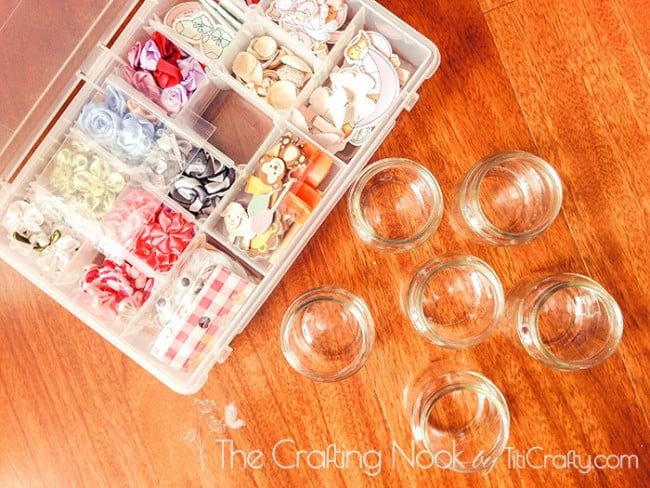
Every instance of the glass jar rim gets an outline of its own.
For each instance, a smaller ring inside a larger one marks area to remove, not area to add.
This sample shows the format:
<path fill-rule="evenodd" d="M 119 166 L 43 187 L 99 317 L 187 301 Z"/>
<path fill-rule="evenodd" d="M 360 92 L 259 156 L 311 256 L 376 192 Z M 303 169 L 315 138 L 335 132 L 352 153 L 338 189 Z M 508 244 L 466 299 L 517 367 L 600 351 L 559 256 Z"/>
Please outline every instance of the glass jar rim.
<path fill-rule="evenodd" d="M 597 282 L 586 276 L 575 273 L 562 273 L 557 275 L 552 275 L 542 279 L 541 282 L 553 279 L 558 279 L 562 280 L 536 297 L 530 315 L 530 320 L 533 332 L 530 337 L 540 353 L 547 361 L 547 365 L 556 369 L 566 371 L 573 371 L 590 368 L 603 363 L 615 352 L 622 338 L 623 328 L 623 319 L 621 310 L 615 299 Z M 606 342 L 602 349 L 590 357 L 581 360 L 569 361 L 563 360 L 552 354 L 540 339 L 539 328 L 539 320 L 543 307 L 554 294 L 568 288 L 576 288 L 587 289 L 595 294 L 607 309 L 607 314 L 610 320 L 610 330 L 613 334 L 612 339 Z M 517 330 L 520 340 L 530 354 L 522 337 L 519 328 Z M 520 310 L 517 319 L 521 322 L 523 310 Z"/>
<path fill-rule="evenodd" d="M 542 235 L 552 224 L 561 210 L 563 195 L 562 182 L 555 168 L 549 163 L 540 157 L 528 152 L 520 150 L 507 150 L 492 153 L 484 157 L 472 166 L 463 180 L 458 195 L 459 203 L 462 216 L 472 230 L 482 237 L 505 245 L 520 241 L 528 242 Z M 470 220 L 462 203 L 463 195 L 470 193 L 474 197 L 478 195 L 479 187 L 485 176 L 490 170 L 505 160 L 515 156 L 524 156 L 530 159 L 543 168 L 545 173 L 549 176 L 557 193 L 548 221 L 541 224 L 525 232 L 515 233 L 502 230 L 491 222 L 485 214 L 476 197 L 471 199 L 471 207 L 480 220 L 482 227 L 488 230 L 483 232 L 470 224 Z M 495 158 L 487 164 L 483 162 L 492 158 Z"/>
<path fill-rule="evenodd" d="M 501 427 L 499 435 L 495 439 L 490 449 L 485 453 L 481 453 L 481 462 L 466 469 L 452 465 L 450 470 L 460 472 L 472 472 L 484 470 L 496 462 L 506 447 L 509 438 L 510 424 L 510 414 L 505 397 L 492 381 L 479 372 L 465 369 L 457 369 L 446 373 L 455 373 L 461 377 L 442 387 L 426 402 L 427 406 L 424 410 L 424 415 L 420 417 L 418 427 L 422 433 L 426 433 L 430 414 L 435 404 L 448 395 L 461 391 L 471 391 L 483 395 L 489 403 L 496 408 Z M 423 434 L 422 441 L 427 450 L 435 452 L 428 435 Z M 486 464 L 486 460 L 491 461 Z"/>
<path fill-rule="evenodd" d="M 371 353 L 375 340 L 375 327 L 373 318 L 365 301 L 356 295 L 342 288 L 331 286 L 322 286 L 304 292 L 293 300 L 285 312 L 282 321 L 280 331 L 282 351 L 285 358 L 292 368 L 304 376 L 316 381 L 327 382 L 333 382 L 347 378 L 355 373 L 364 365 Z M 358 352 L 348 365 L 335 371 L 329 372 L 316 373 L 305 368 L 302 361 L 294 352 L 290 346 L 290 339 L 291 326 L 299 312 L 309 306 L 320 301 L 333 301 L 351 310 L 361 334 L 361 340 Z"/>
<path fill-rule="evenodd" d="M 419 332 L 437 345 L 454 349 L 464 349 L 480 344 L 492 333 L 505 307 L 505 297 L 502 284 L 497 274 L 486 262 L 475 256 L 460 254 L 447 254 L 433 258 L 420 267 L 411 281 L 407 291 L 407 312 L 410 318 L 412 310 L 414 314 L 413 320 L 417 322 L 415 325 Z M 493 290 L 495 309 L 490 322 L 480 333 L 463 339 L 451 339 L 438 333 L 435 329 L 431 327 L 423 312 L 421 305 L 424 290 L 434 275 L 444 270 L 461 266 L 472 268 L 485 277 Z M 418 277 L 423 278 L 419 284 L 414 283 Z"/>
<path fill-rule="evenodd" d="M 408 251 L 424 243 L 438 228 L 442 219 L 444 208 L 442 191 L 438 182 L 431 172 L 421 164 L 406 158 L 386 158 L 369 165 L 360 173 L 349 192 L 347 201 L 349 218 L 353 227 L 363 241 L 381 250 L 396 252 Z M 435 205 L 435 211 L 430 212 L 426 224 L 413 236 L 403 239 L 388 239 L 377 234 L 363 216 L 360 199 L 362 193 L 370 179 L 389 168 L 406 168 L 415 172 L 418 178 L 425 183 L 427 189 L 430 193 Z"/>

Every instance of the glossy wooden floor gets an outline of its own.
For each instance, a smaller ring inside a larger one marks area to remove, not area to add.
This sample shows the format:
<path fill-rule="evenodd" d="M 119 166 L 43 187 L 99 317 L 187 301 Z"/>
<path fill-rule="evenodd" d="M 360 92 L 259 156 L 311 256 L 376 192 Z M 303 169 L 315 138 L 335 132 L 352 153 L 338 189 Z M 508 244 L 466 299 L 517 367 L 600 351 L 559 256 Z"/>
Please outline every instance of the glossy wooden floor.
<path fill-rule="evenodd" d="M 547 234 L 529 246 L 511 249 L 492 249 L 471 245 L 452 234 L 446 218 L 436 236 L 420 249 L 400 256 L 371 252 L 352 236 L 343 202 L 338 205 L 246 331 L 235 339 L 231 359 L 214 369 L 200 396 L 186 397 L 175 395 L 4 264 L 0 266 L 0 487 L 191 486 L 562 486 L 649 486 L 650 480 L 649 440 L 650 264 L 650 25 L 649 0 L 383 0 L 383 4 L 432 39 L 442 49 L 442 69 L 420 89 L 421 98 L 411 113 L 405 113 L 373 159 L 397 155 L 420 161 L 433 171 L 446 193 L 477 159 L 495 150 L 517 148 L 536 153 L 556 166 L 566 187 L 562 214 Z M 424 344 L 399 308 L 398 291 L 411 270 L 429 257 L 451 251 L 473 253 L 493 265 L 507 288 L 533 271 L 572 271 L 589 275 L 604 285 L 620 303 L 625 317 L 625 334 L 617 353 L 603 365 L 592 370 L 570 374 L 555 372 L 536 364 L 504 330 L 463 354 Z M 411 377 L 433 359 L 469 359 L 504 391 L 513 418 L 509 446 L 521 452 L 539 446 L 545 454 L 625 454 L 639 456 L 638 469 L 593 470 L 585 475 L 575 468 L 518 469 L 504 456 L 490 474 L 460 475 L 436 469 L 417 469 L 390 455 L 393 443 L 410 448 L 411 441 L 400 393 Z M 368 364 L 354 377 L 336 384 L 314 384 L 293 372 L 283 358 L 278 339 L 279 322 L 287 305 L 298 293 L 323 284 L 341 285 L 366 299 L 377 321 L 377 343 Z M 272 448 L 284 438 L 294 442 L 297 450 L 325 450 L 330 443 L 347 450 L 383 451 L 381 474 L 371 478 L 358 469 L 282 469 L 272 461 Z M 98 1 L 71 2 L 1 0 L 2 39 L 10 43 L 35 42 L 33 34 L 13 35 L 27 14 L 83 17 L 83 8 L 97 9 Z M 196 398 L 214 399 L 219 415 L 227 402 L 234 402 L 247 426 L 206 440 L 203 472 L 198 447 L 182 441 L 187 431 L 197 426 Z M 240 456 L 232 469 L 215 439 L 232 439 L 237 450 L 264 452 L 263 469 L 244 468 Z M 21 120 L 4 83 L 0 137 L 7 137 Z M 36 68 L 35 75 L 29 82 L 43 88 Z M 0 76 L 16 84 L 10 72 Z M 31 62 L 16 55 L 13 62 Z"/>

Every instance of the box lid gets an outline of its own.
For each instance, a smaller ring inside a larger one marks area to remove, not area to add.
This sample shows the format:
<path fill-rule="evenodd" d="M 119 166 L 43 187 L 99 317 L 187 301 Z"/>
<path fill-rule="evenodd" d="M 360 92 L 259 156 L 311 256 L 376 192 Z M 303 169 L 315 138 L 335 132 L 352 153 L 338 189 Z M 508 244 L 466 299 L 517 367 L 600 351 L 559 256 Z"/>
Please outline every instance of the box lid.
<path fill-rule="evenodd" d="M 0 7 L 0 94 L 0 180 L 11 181 L 21 169 L 27 158 L 47 133 L 47 129 L 71 95 L 79 89 L 84 80 L 79 75 L 80 68 L 93 50 L 102 44 L 110 45 L 115 34 L 144 0 L 76 0 L 56 3 L 56 9 L 43 9 L 43 3 L 37 0 L 2 0 Z"/>

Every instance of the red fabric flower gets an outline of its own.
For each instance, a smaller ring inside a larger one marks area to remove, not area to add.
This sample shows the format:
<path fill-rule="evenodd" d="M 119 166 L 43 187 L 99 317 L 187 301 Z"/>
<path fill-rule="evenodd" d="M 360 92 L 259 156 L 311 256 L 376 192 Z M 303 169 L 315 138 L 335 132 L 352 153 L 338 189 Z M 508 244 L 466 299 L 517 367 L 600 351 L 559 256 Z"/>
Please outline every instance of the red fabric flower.
<path fill-rule="evenodd" d="M 107 308 L 115 313 L 119 313 L 125 311 L 130 307 L 140 308 L 151 294 L 154 283 L 154 279 L 144 275 L 126 261 L 120 264 L 106 258 L 101 265 L 94 265 L 89 267 L 83 276 L 81 286 L 83 291 L 93 297 L 95 308 Z"/>
<path fill-rule="evenodd" d="M 195 228 L 193 224 L 185 219 L 183 215 L 163 205 L 147 224 L 136 240 L 134 253 L 149 265 L 153 270 L 163 272 L 169 271 L 195 235 Z"/>
<path fill-rule="evenodd" d="M 151 40 L 155 42 L 158 47 L 162 57 L 162 59 L 175 63 L 183 56 L 179 48 L 177 47 L 163 35 L 156 31 L 151 36 Z"/>
<path fill-rule="evenodd" d="M 164 89 L 178 85 L 182 81 L 183 77 L 182 73 L 175 63 L 173 63 L 164 59 L 160 59 L 157 64 L 156 69 L 153 73 L 153 75 L 159 87 Z"/>

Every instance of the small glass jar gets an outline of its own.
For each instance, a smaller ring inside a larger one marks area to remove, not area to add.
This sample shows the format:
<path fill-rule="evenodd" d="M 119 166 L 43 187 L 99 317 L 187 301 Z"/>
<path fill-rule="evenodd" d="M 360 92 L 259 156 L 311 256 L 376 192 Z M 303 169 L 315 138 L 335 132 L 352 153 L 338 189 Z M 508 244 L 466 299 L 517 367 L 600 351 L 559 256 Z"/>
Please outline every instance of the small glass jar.
<path fill-rule="evenodd" d="M 373 320 L 365 301 L 344 289 L 331 287 L 322 287 L 305 292 L 292 302 L 285 313 L 281 327 L 281 341 L 283 353 L 287 361 L 296 371 L 313 380 L 331 382 L 345 379 L 359 370 L 366 362 L 372 350 L 375 339 L 375 330 Z"/>
<path fill-rule="evenodd" d="M 437 467 L 465 473 L 487 470 L 495 464 L 506 447 L 509 438 L 510 418 L 507 402 L 499 389 L 486 377 L 464 365 L 442 362 L 431 365 L 417 376 L 415 380 L 405 389 L 404 401 L 411 428 L 416 444 L 429 452 Z"/>
<path fill-rule="evenodd" d="M 489 265 L 477 257 L 459 254 L 438 256 L 425 263 L 414 275 L 406 291 L 404 306 L 406 312 L 417 331 L 430 342 L 445 347 L 456 349 L 466 348 L 479 344 L 488 337 L 502 316 L 505 301 L 503 287 L 497 275 Z"/>
<path fill-rule="evenodd" d="M 370 165 L 362 171 L 349 193 L 348 200 L 348 213 L 352 227 L 361 240 L 371 247 L 380 251 L 399 252 L 407 251 L 423 244 L 439 227 L 442 217 L 444 204 L 441 189 L 435 178 L 425 167 L 409 159 L 389 158 Z"/>
<path fill-rule="evenodd" d="M 623 334 L 623 320 L 621 311 L 616 301 L 604 288 L 592 279 L 578 274 L 564 273 L 544 277 L 533 282 L 526 281 L 517 285 L 508 298 L 507 309 L 508 323 L 515 323 L 519 339 L 526 350 L 532 357 L 547 366 L 558 370 L 571 371 L 590 368 L 600 364 L 610 357 L 617 348 Z"/>
<path fill-rule="evenodd" d="M 535 155 L 522 151 L 506 151 L 494 153 L 478 161 L 470 170 L 454 192 L 450 210 L 450 220 L 456 231 L 467 236 L 484 245 L 503 246 L 511 246 L 529 243 L 545 232 L 552 224 L 560 211 L 562 202 L 562 185 L 559 176 L 551 165 Z"/>

